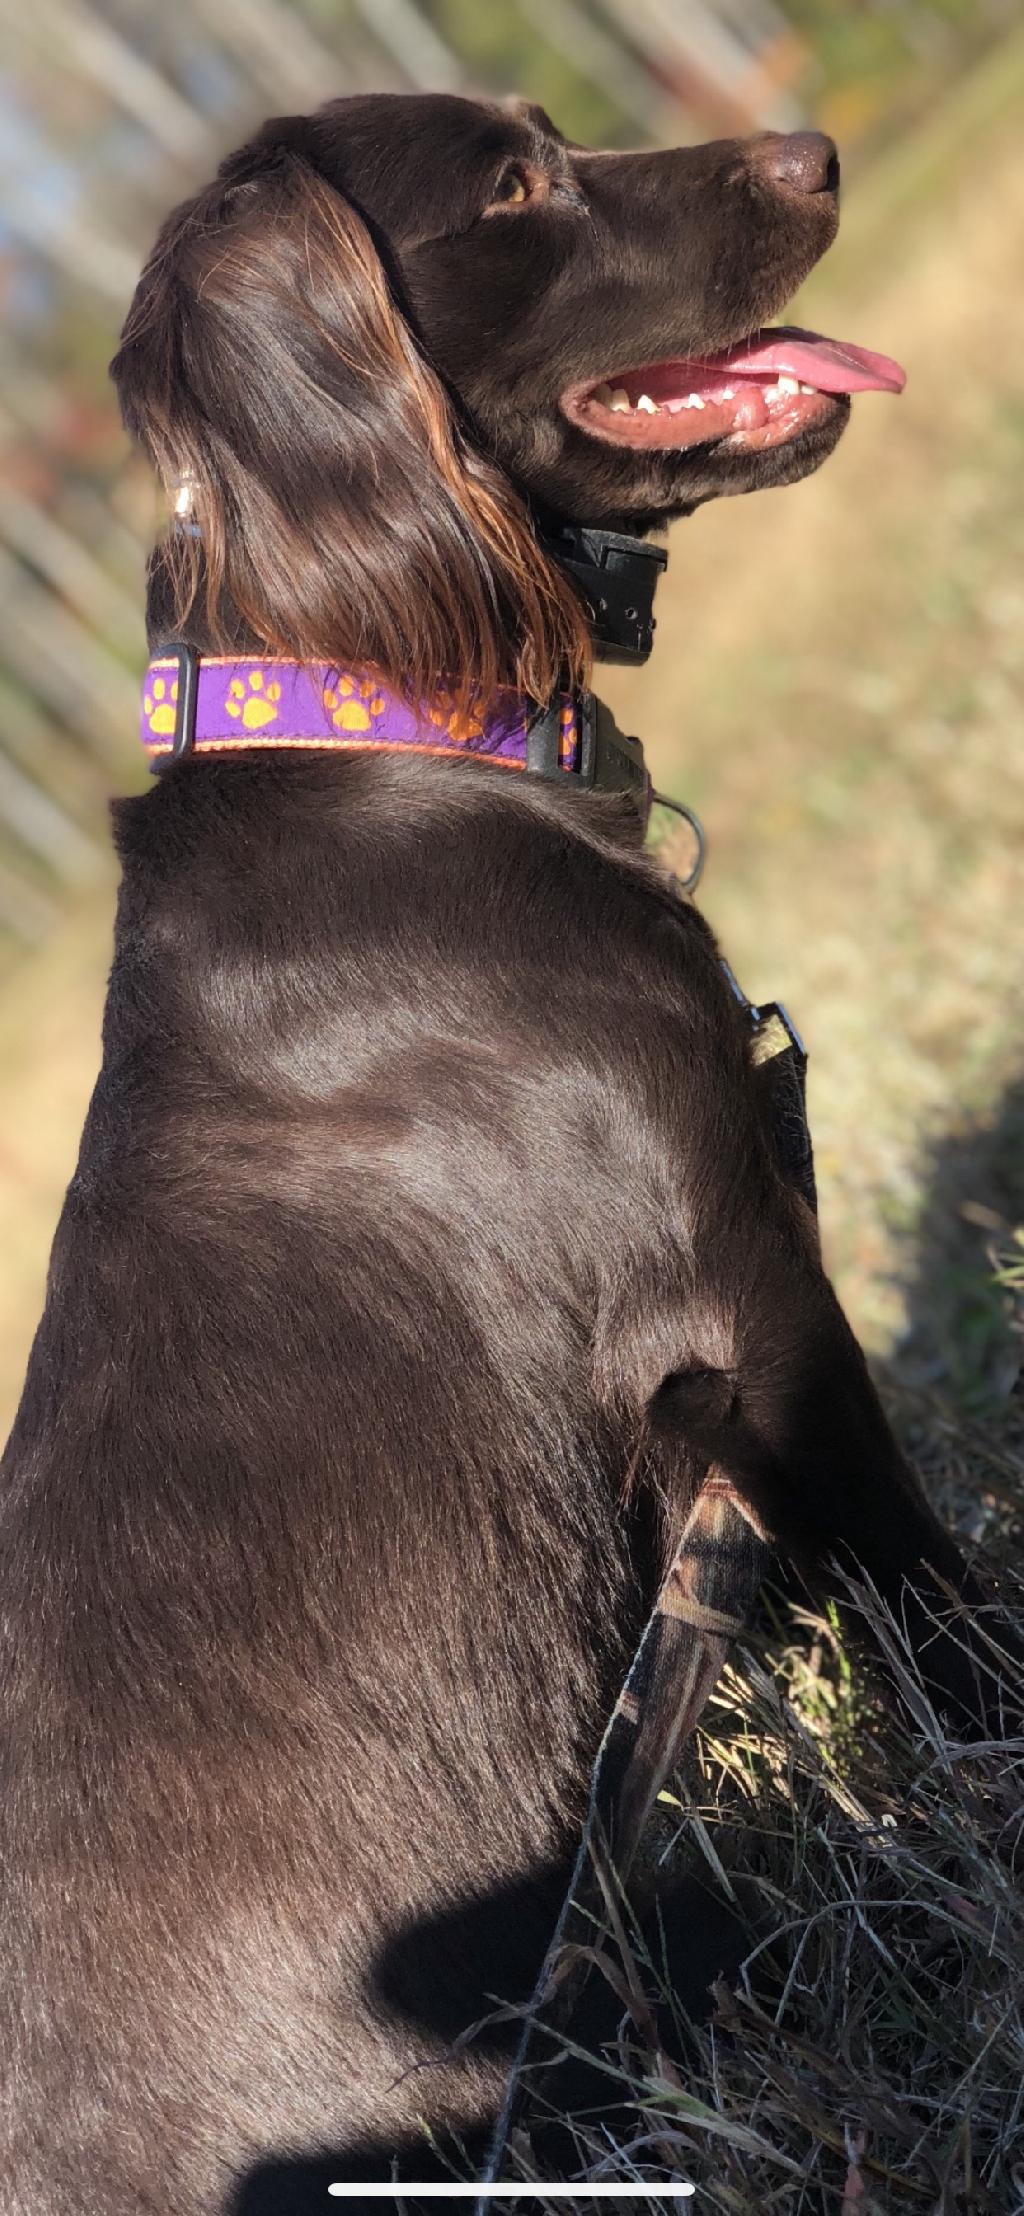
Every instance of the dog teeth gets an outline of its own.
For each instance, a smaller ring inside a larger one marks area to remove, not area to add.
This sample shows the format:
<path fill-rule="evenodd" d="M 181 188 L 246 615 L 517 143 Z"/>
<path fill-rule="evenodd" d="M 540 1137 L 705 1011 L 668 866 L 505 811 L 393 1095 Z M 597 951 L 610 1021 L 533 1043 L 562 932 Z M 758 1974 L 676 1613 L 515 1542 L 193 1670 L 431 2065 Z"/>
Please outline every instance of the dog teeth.
<path fill-rule="evenodd" d="M 593 388 L 591 399 L 613 413 L 633 412 L 650 415 L 662 412 L 661 405 L 642 392 L 633 404 L 625 387 L 612 387 L 607 381 Z M 816 396 L 817 389 L 786 373 L 779 375 L 777 380 L 761 387 L 765 400 L 798 395 Z M 704 410 L 709 403 L 697 391 L 668 402 L 670 412 L 686 409 Z M 719 405 L 735 399 L 737 386 L 726 384 L 714 405 Z"/>

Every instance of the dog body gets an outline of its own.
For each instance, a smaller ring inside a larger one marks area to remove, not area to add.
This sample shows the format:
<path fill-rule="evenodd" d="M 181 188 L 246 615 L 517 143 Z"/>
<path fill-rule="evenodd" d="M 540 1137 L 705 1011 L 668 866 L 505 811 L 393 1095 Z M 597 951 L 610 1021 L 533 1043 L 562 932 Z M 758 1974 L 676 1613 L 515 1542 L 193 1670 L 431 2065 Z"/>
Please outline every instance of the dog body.
<path fill-rule="evenodd" d="M 493 2001 L 529 1992 L 561 1895 L 600 1733 L 702 1470 L 720 1460 L 790 1552 L 808 1564 L 846 1543 L 892 1596 L 924 1557 L 956 1578 L 960 1564 L 901 1462 L 819 1262 L 811 1220 L 778 1174 L 747 1028 L 706 927 L 643 854 L 636 808 L 471 761 L 276 754 L 182 764 L 114 813 L 123 874 L 99 1080 L 54 1248 L 45 1313 L 4 1467 L 3 2171 L 9 2216 L 321 2207 L 326 2176 L 380 2174 L 421 2123 L 473 2131 L 493 2112 L 507 2057 L 499 2039 L 449 2049 Z M 846 404 L 828 402 L 777 446 L 600 444 L 558 400 L 622 358 L 727 345 L 791 290 L 834 230 L 834 191 L 768 179 L 775 141 L 654 156 L 587 156 L 530 115 L 428 100 L 348 103 L 267 129 L 169 228 L 143 281 L 118 368 L 127 415 L 194 499 L 202 530 L 157 556 L 150 628 L 159 637 L 184 574 L 194 643 L 347 655 L 428 688 L 551 676 L 580 649 L 580 611 L 532 546 L 525 494 L 554 513 L 633 523 L 813 466 L 839 434 Z M 679 197 L 679 260 L 666 262 L 664 195 Z M 578 331 L 581 297 L 605 328 L 603 361 Z M 473 211 L 508 173 L 528 190 Z"/>
<path fill-rule="evenodd" d="M 7 1551 L 17 1632 L 7 1657 L 13 1723 L 5 1866 L 19 1881 L 4 1918 L 8 2028 L 30 2141 L 17 2143 L 18 2208 L 54 2209 L 90 2178 L 97 2208 L 212 2208 L 257 2150 L 400 2140 L 421 2113 L 471 2123 L 493 2100 L 502 2054 L 403 2079 L 510 1988 L 523 1998 L 552 1923 L 598 1737 L 655 1586 L 657 1552 L 635 1543 L 620 1495 L 641 1409 L 668 1368 L 732 1360 L 739 1286 L 691 1305 L 682 1258 L 719 1240 L 696 1195 L 737 1176 L 774 1200 L 764 1244 L 803 1252 L 744 1078 L 745 1042 L 705 930 L 601 821 L 620 805 L 540 790 L 496 771 L 355 758 L 342 764 L 229 762 L 118 807 L 124 878 L 100 1080 L 54 1251 L 48 1308 L 10 1450 Z M 438 1949 L 444 2012 L 411 1943 L 399 1980 L 407 2005 L 421 1983 L 427 2027 L 400 2018 L 374 1968 L 405 1930 L 534 1878 L 536 1900 L 519 1902 L 513 1945 L 501 1928 Z"/>

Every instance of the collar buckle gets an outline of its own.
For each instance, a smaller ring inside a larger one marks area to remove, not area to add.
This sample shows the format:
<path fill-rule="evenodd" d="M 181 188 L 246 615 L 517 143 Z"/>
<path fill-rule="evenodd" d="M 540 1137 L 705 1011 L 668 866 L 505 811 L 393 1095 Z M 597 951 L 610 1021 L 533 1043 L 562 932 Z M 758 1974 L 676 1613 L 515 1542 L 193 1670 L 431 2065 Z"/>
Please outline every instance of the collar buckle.
<path fill-rule="evenodd" d="M 195 745 L 200 656 L 197 650 L 183 640 L 171 639 L 160 644 L 154 651 L 150 661 L 172 660 L 176 665 L 176 677 L 172 679 L 172 696 L 175 702 L 175 726 L 170 750 L 154 758 L 151 764 L 152 774 L 159 775 L 191 754 Z"/>
<path fill-rule="evenodd" d="M 649 778 L 640 741 L 621 733 L 609 708 L 589 690 L 573 695 L 579 726 L 579 766 L 567 771 L 560 763 L 561 715 L 562 696 L 558 695 L 537 710 L 527 732 L 526 769 L 532 773 L 582 789 L 631 794 L 642 812 L 646 812 L 649 795 Z"/>

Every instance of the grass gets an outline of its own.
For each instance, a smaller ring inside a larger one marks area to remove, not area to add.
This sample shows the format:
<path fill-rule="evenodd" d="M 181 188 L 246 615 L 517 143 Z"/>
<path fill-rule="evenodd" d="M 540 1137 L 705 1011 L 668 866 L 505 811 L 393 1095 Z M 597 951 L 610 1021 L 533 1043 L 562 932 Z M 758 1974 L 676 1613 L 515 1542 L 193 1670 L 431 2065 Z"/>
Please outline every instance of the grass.
<path fill-rule="evenodd" d="M 624 2008 L 617 2044 L 602 2057 L 606 2088 L 627 2109 L 624 2123 L 576 2129 L 581 2181 L 611 2176 L 695 2182 L 698 2208 L 735 2216 L 776 2209 L 789 2216 L 1016 2216 L 1024 2196 L 1024 1740 L 962 1746 L 943 1733 L 895 1625 L 871 1595 L 860 1595 L 861 1630 L 885 1647 L 901 1704 L 844 1644 L 834 1616 L 779 1614 L 774 1635 L 739 1655 L 715 1694 L 688 1775 L 663 1802 L 664 1857 L 678 1873 L 702 1857 L 742 1915 L 750 1950 L 738 1973 L 712 1987 L 710 2021 L 697 2028 L 677 2016 L 661 2052 L 649 2045 L 650 2007 Z M 974 1446 L 933 1402 L 901 1409 L 914 1427 L 936 1491 L 968 1536 L 983 1531 L 1005 1621 L 1024 1633 L 1024 1586 L 1019 1571 L 1024 1505 L 1024 1422 L 1009 1413 Z M 619 1984 L 673 2009 L 656 1961 L 636 1952 Z"/>

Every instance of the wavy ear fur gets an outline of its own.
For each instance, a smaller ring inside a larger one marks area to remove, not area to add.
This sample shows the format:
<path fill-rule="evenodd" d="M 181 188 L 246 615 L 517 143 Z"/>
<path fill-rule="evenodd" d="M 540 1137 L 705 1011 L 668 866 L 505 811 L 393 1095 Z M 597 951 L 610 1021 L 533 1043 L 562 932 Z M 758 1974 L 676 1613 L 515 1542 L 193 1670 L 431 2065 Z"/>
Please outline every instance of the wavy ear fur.
<path fill-rule="evenodd" d="M 188 481 L 198 534 L 172 531 L 161 554 L 172 575 L 175 622 L 186 632 L 197 617 L 215 649 L 237 646 L 239 625 L 269 651 L 367 667 L 419 700 L 447 690 L 464 702 L 510 684 L 546 700 L 565 675 L 584 676 L 590 647 L 579 604 L 567 582 L 540 550 L 525 506 L 502 473 L 473 450 L 456 421 L 446 390 L 419 350 L 362 217 L 298 154 L 279 144 L 254 174 L 237 181 L 239 158 L 168 219 L 140 279 L 112 367 L 125 421 L 170 489 Z"/>

